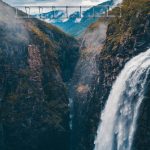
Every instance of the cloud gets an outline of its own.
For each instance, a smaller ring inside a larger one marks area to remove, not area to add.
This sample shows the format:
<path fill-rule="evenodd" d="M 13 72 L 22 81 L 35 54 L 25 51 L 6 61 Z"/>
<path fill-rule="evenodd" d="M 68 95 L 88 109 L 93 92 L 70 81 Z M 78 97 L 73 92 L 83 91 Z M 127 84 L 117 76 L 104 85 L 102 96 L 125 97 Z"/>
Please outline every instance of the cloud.
<path fill-rule="evenodd" d="M 13 5 L 25 5 L 29 4 L 36 5 L 96 5 L 102 2 L 107 1 L 105 0 L 2 0 L 5 1 L 5 2 L 10 4 Z"/>
<path fill-rule="evenodd" d="M 9 4 L 13 6 L 21 5 L 28 6 L 26 5 L 35 6 L 71 6 L 69 5 L 76 6 L 84 6 L 82 5 L 90 6 L 86 8 L 82 11 L 84 11 L 94 5 L 100 4 L 101 3 L 105 1 L 108 1 L 106 0 L 2 0 Z M 30 14 L 35 14 L 39 13 L 39 9 L 37 8 L 33 8 L 30 10 Z M 69 14 L 73 13 L 75 11 L 80 11 L 78 10 L 73 8 L 69 10 Z M 42 8 L 42 12 L 47 12 L 51 10 L 52 9 L 48 9 L 44 8 L 43 10 Z M 25 12 L 27 11 L 23 8 L 21 9 L 19 9 Z M 64 11 L 64 8 L 61 9 Z"/>

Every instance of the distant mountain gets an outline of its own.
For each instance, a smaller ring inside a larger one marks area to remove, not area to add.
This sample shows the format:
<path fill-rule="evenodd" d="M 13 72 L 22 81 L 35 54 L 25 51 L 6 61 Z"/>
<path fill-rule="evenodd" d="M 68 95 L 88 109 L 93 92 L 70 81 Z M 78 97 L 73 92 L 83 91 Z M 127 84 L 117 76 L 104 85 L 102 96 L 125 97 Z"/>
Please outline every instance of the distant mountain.
<path fill-rule="evenodd" d="M 39 17 L 40 16 L 48 22 L 53 24 L 55 25 L 67 33 L 71 35 L 76 37 L 81 35 L 89 25 L 95 22 L 104 11 L 105 13 L 109 6 L 111 7 L 113 4 L 113 2 L 112 1 L 109 1 L 102 3 L 96 6 L 92 7 L 89 9 L 83 12 L 82 17 L 81 19 L 79 11 L 77 11 L 72 14 L 67 18 L 65 18 L 65 12 L 61 11 L 63 10 L 52 11 L 45 13 L 39 14 L 41 15 L 35 15 Z M 94 9 L 94 13 L 93 15 L 93 11 Z M 93 17 L 94 15 L 95 17 L 95 18 Z"/>
<path fill-rule="evenodd" d="M 59 22 L 62 21 L 60 22 L 64 21 L 61 19 L 65 17 L 65 13 L 61 10 L 55 10 L 57 11 L 52 11 L 45 13 L 33 15 L 35 17 L 39 18 L 46 19 L 46 21 L 50 23 L 51 22 L 56 22 L 54 21 Z"/>

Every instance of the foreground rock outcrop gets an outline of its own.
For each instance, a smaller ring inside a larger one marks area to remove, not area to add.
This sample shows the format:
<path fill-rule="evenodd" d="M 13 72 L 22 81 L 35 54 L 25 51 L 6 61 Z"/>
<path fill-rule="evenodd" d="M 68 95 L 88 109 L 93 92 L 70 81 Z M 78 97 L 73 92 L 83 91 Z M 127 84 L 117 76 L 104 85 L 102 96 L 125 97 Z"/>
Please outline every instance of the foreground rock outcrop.
<path fill-rule="evenodd" d="M 69 149 L 69 118 L 68 99 L 65 84 L 64 86 L 64 81 L 68 81 L 71 77 L 78 57 L 78 44 L 76 40 L 54 27 L 41 21 L 34 19 L 33 20 L 27 19 L 24 20 L 15 18 L 15 10 L 4 3 L 0 0 L 0 73 L 0 150 L 58 150 L 62 149 L 66 150 Z M 19 12 L 20 18 L 25 13 Z"/>

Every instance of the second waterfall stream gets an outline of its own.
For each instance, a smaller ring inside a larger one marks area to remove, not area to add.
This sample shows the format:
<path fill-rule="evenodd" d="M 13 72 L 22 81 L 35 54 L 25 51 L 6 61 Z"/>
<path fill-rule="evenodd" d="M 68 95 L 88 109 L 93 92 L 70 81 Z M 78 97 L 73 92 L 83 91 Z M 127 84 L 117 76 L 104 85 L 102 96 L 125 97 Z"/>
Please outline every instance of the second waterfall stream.
<path fill-rule="evenodd" d="M 145 52 L 144 52 L 133 58 L 128 62 L 127 63 L 114 84 L 111 91 L 107 101 L 104 109 L 101 115 L 101 120 L 100 124 L 98 128 L 97 135 L 95 142 L 95 146 L 94 150 L 131 150 L 135 132 L 139 109 L 141 104 L 144 97 L 144 93 L 146 86 L 147 80 L 150 70 L 150 49 L 149 49 Z"/>

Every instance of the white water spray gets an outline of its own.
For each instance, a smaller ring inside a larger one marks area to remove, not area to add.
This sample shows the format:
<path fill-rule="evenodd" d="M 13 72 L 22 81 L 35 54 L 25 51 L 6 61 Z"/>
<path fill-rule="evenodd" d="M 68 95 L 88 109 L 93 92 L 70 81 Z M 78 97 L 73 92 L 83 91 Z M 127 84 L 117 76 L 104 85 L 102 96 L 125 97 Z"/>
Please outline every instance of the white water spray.
<path fill-rule="evenodd" d="M 148 75 L 150 70 L 150 49 L 145 52 L 140 54 L 132 59 L 127 63 L 119 76 L 113 86 L 106 104 L 105 108 L 102 113 L 101 118 L 101 122 L 98 129 L 97 133 L 97 137 L 95 141 L 95 146 L 94 150 L 131 150 L 134 135 L 136 127 L 136 123 L 138 116 L 139 109 L 143 99 L 144 95 L 144 91 L 147 78 Z"/>

